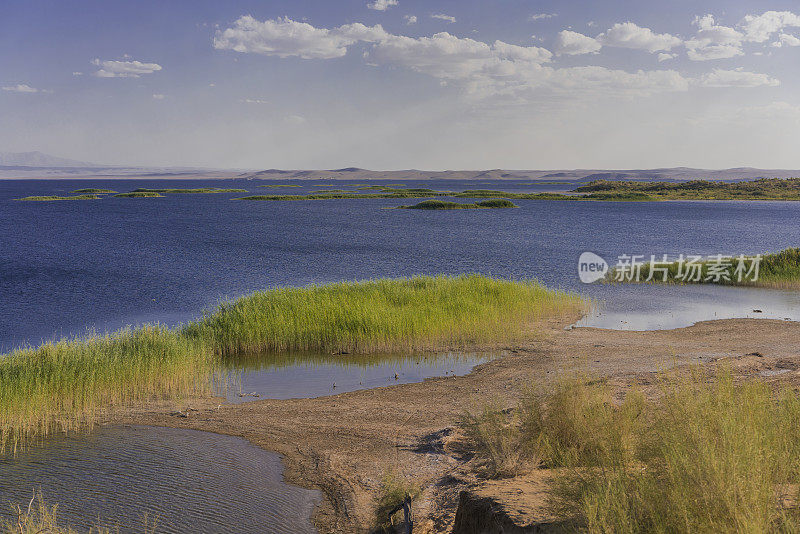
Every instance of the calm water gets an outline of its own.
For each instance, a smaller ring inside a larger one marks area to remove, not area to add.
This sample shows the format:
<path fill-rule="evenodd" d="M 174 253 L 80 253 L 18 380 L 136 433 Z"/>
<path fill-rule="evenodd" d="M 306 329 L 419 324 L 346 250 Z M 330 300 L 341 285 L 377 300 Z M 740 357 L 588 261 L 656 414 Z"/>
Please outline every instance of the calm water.
<path fill-rule="evenodd" d="M 0 181 L 0 351 L 48 339 L 152 321 L 174 324 L 192 319 L 220 300 L 271 286 L 407 275 L 474 272 L 511 277 L 536 277 L 551 286 L 580 291 L 596 300 L 598 309 L 580 324 L 625 329 L 670 328 L 708 319 L 745 316 L 800 319 L 800 296 L 792 292 L 701 286 L 686 287 L 581 285 L 576 275 L 578 254 L 590 249 L 613 263 L 619 254 L 732 254 L 767 252 L 797 245 L 800 202 L 686 202 L 632 203 L 517 201 L 521 209 L 437 212 L 381 210 L 408 200 L 345 200 L 302 202 L 240 202 L 229 200 L 240 194 L 170 195 L 165 198 L 35 203 L 14 202 L 10 199 L 31 195 L 62 194 L 81 187 L 101 187 L 125 191 L 140 187 L 242 187 L 254 193 L 297 193 L 319 188 L 320 181 L 282 190 L 256 187 L 266 182 L 252 181 L 138 180 Z M 33 487 L 39 487 L 73 524 L 92 522 L 98 515 L 128 527 L 144 512 L 161 516 L 162 532 L 304 532 L 310 529 L 308 517 L 316 495 L 282 483 L 278 457 L 233 438 L 202 433 L 140 427 L 103 429 L 92 434 L 53 439 L 13 460 L 0 460 L 0 511 L 7 500 L 26 501 Z M 318 362 L 312 366 L 298 359 L 270 366 L 244 365 L 240 373 L 241 387 L 228 395 L 231 401 L 253 400 L 238 392 L 277 398 L 326 395 L 355 389 L 421 380 L 428 376 L 464 373 L 489 355 L 444 355 L 426 360 Z M 408 180 L 407 186 L 439 189 L 498 188 L 515 191 L 559 190 L 570 186 Z"/>
<path fill-rule="evenodd" d="M 768 307 L 773 300 L 785 309 L 784 298 L 716 288 L 590 287 L 580 285 L 575 271 L 578 254 L 589 249 L 612 261 L 620 254 L 757 253 L 797 245 L 800 202 L 686 202 L 630 203 L 519 201 L 520 209 L 447 212 L 426 212 L 380 209 L 405 202 L 401 200 L 348 200 L 292 202 L 246 202 L 229 200 L 238 194 L 172 195 L 158 199 L 106 199 L 98 201 L 14 202 L 10 199 L 36 194 L 55 194 L 90 186 L 129 190 L 139 187 L 241 187 L 253 192 L 295 193 L 318 188 L 319 181 L 300 188 L 278 190 L 258 187 L 261 181 L 135 180 L 41 181 L 0 181 L 0 349 L 83 332 L 88 328 L 102 330 L 149 321 L 173 323 L 189 320 L 220 300 L 270 286 L 401 275 L 474 272 L 515 277 L 536 277 L 550 285 L 579 290 L 606 302 L 606 313 L 653 318 L 666 310 L 679 314 L 676 323 L 662 322 L 661 326 L 674 326 L 686 312 L 731 302 L 730 315 Z M 406 185 L 459 190 L 490 185 L 444 181 L 410 182 Z M 503 183 L 502 189 L 521 191 L 558 189 L 558 185 L 533 186 Z"/>
<path fill-rule="evenodd" d="M 282 469 L 278 455 L 253 446 L 238 438 L 197 431 L 150 427 L 103 427 L 89 434 L 47 440 L 43 445 L 21 453 L 14 459 L 0 457 L 0 517 L 10 518 L 7 503 L 28 503 L 34 489 L 40 490 L 46 499 L 58 504 L 58 516 L 84 531 L 98 522 L 108 526 L 120 526 L 120 532 L 142 532 L 142 516 L 157 519 L 157 532 L 184 534 L 190 532 L 237 533 L 248 532 L 294 534 L 315 532 L 308 517 L 321 496 L 317 492 L 285 485 L 281 481 Z"/>
<path fill-rule="evenodd" d="M 245 402 L 260 398 L 284 399 L 317 397 L 364 389 L 389 386 L 406 383 L 420 382 L 430 377 L 447 376 L 458 376 L 467 374 L 477 365 L 502 355 L 489 353 L 446 353 L 407 355 L 326 356 L 317 354 L 293 355 L 281 355 L 267 362 L 260 355 L 254 355 L 249 359 L 237 358 L 234 370 L 230 372 L 225 395 L 231 403 Z"/>

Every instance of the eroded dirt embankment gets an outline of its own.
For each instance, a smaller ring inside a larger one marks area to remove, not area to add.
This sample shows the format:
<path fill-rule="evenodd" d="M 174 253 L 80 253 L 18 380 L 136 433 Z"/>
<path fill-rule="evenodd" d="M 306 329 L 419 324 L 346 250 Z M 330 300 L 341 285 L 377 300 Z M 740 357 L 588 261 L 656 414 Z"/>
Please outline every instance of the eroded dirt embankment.
<path fill-rule="evenodd" d="M 764 370 L 786 368 L 792 372 L 775 375 L 775 380 L 795 380 L 800 359 L 800 323 L 765 320 L 725 320 L 700 323 L 688 328 L 667 331 L 629 332 L 583 328 L 564 330 L 565 322 L 554 321 L 538 327 L 543 333 L 532 341 L 504 347 L 511 355 L 479 366 L 467 376 L 430 379 L 420 383 L 358 391 L 318 399 L 264 400 L 231 406 L 210 400 L 185 403 L 181 409 L 188 417 L 174 416 L 174 407 L 147 408 L 109 417 L 109 423 L 129 423 L 187 428 L 239 436 L 285 457 L 287 482 L 322 490 L 325 499 L 312 517 L 321 532 L 370 532 L 374 522 L 374 500 L 382 477 L 390 468 L 407 475 L 426 489 L 414 504 L 415 532 L 451 532 L 461 491 L 484 488 L 460 453 L 454 425 L 464 412 L 489 402 L 512 406 L 522 390 L 551 380 L 564 370 L 577 369 L 608 378 L 622 387 L 635 381 L 647 382 L 654 374 L 669 367 L 691 363 L 715 366 L 721 361 L 733 362 L 738 372 L 756 375 Z M 535 505 L 517 520 L 529 524 L 548 520 Z"/>

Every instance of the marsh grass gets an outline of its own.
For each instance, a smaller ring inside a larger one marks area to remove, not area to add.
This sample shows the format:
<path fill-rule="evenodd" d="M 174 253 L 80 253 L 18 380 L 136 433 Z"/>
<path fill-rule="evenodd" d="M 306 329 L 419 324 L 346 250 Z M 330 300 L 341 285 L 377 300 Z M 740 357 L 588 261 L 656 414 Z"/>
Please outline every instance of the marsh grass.
<path fill-rule="evenodd" d="M 475 344 L 496 344 L 536 335 L 535 321 L 585 311 L 586 303 L 574 294 L 548 290 L 533 280 L 510 281 L 473 275 L 388 279 L 266 290 L 223 304 L 197 321 L 172 330 L 156 325 L 47 343 L 37 347 L 20 348 L 0 358 L 0 452 L 12 451 L 50 433 L 80 429 L 92 424 L 109 408 L 162 399 L 172 399 L 211 394 L 225 378 L 231 359 L 246 353 L 284 353 L 294 351 L 324 353 L 323 360 L 332 353 L 392 353 L 441 348 L 456 350 Z M 266 358 L 279 364 L 281 358 Z"/>
<path fill-rule="evenodd" d="M 507 343 L 531 335 L 532 325 L 542 318 L 581 312 L 585 302 L 575 294 L 549 290 L 533 280 L 512 281 L 473 275 L 388 279 L 315 285 L 302 288 L 280 288 L 256 293 L 225 303 L 184 328 L 184 335 L 209 342 L 217 353 L 304 351 L 364 353 L 460 348 L 475 344 Z"/>
<path fill-rule="evenodd" d="M 58 505 L 49 505 L 44 501 L 41 492 L 34 492 L 33 497 L 25 507 L 19 504 L 11 505 L 13 519 L 0 519 L 0 534 L 79 534 L 79 532 L 58 519 Z M 141 532 L 145 534 L 155 534 L 158 523 L 145 515 L 142 519 Z M 87 534 L 107 534 L 118 533 L 119 529 L 97 525 L 89 529 Z"/>
<path fill-rule="evenodd" d="M 76 430 L 92 423 L 105 408 L 153 399 L 176 398 L 209 393 L 214 364 L 211 351 L 205 348 L 202 342 L 184 337 L 158 325 L 123 330 L 107 335 L 94 335 L 84 338 L 47 343 L 35 348 L 21 348 L 0 358 L 0 453 L 17 448 L 39 437 L 55 432 Z"/>
<path fill-rule="evenodd" d="M 78 189 L 70 192 L 70 194 L 108 194 L 117 193 L 117 191 L 108 189 L 88 188 L 83 189 Z"/>
<path fill-rule="evenodd" d="M 262 184 L 264 185 L 259 185 L 256 187 L 271 188 L 298 188 L 302 187 L 302 185 L 296 184 Z"/>
<path fill-rule="evenodd" d="M 553 513 L 576 521 L 576 530 L 596 533 L 703 532 L 800 532 L 800 510 L 797 506 L 800 477 L 800 399 L 794 390 L 773 391 L 765 382 L 756 379 L 738 383 L 727 369 L 713 377 L 696 369 L 681 377 L 661 377 L 656 393 L 648 398 L 635 388 L 622 399 L 615 398 L 609 385 L 580 378 L 560 382 L 552 392 L 526 395 L 512 413 L 489 408 L 486 413 L 474 416 L 487 430 L 481 434 L 470 433 L 476 455 L 490 466 L 516 465 L 518 455 L 529 466 L 538 465 L 551 469 L 555 479 L 551 488 Z M 507 474 L 501 469 L 495 469 L 495 477 Z M 504 432 L 491 432 L 493 425 Z"/>
<path fill-rule="evenodd" d="M 245 189 L 239 189 L 231 188 L 227 189 L 221 188 L 182 188 L 162 189 L 138 188 L 133 191 L 133 193 L 147 193 L 149 192 L 173 194 L 177 193 L 194 194 L 228 193 L 249 192 Z"/>
<path fill-rule="evenodd" d="M 94 194 L 81 194 L 83 195 L 67 196 L 30 196 L 21 198 L 15 200 L 24 201 L 50 201 L 73 200 L 95 200 L 101 198 Z"/>
<path fill-rule="evenodd" d="M 711 270 L 714 266 L 714 262 L 706 260 L 698 263 L 697 270 L 699 277 L 693 276 L 687 280 L 678 278 L 679 274 L 686 274 L 688 268 L 685 262 L 682 267 L 677 261 L 665 265 L 659 264 L 652 270 L 649 262 L 642 263 L 639 281 L 651 283 L 684 284 L 690 283 L 695 284 L 713 283 L 723 285 L 760 287 L 783 289 L 800 289 L 800 248 L 789 248 L 777 253 L 763 254 L 758 266 L 759 272 L 758 280 L 753 281 L 749 278 L 743 276 L 741 282 L 736 271 L 739 263 L 738 256 L 734 256 L 722 270 L 724 274 L 720 276 L 713 275 Z M 744 273 L 750 271 L 754 261 L 753 256 L 748 256 L 743 259 Z M 606 277 L 606 281 L 616 284 L 617 269 L 611 269 Z M 628 280 L 623 278 L 622 283 L 636 283 L 636 279 Z M 666 271 L 656 270 L 657 269 L 666 269 Z"/>
<path fill-rule="evenodd" d="M 575 191 L 580 192 L 617 194 L 631 194 L 636 193 L 646 195 L 656 199 L 671 200 L 800 200 L 800 178 L 782 179 L 765 178 L 754 180 L 730 182 L 699 180 L 683 182 L 656 182 L 595 180 L 579 187 Z"/>
<path fill-rule="evenodd" d="M 507 199 L 491 199 L 468 204 L 455 202 L 450 202 L 439 200 L 425 200 L 414 205 L 402 206 L 397 207 L 397 209 L 437 210 L 483 209 L 517 208 L 517 206 Z"/>
<path fill-rule="evenodd" d="M 115 194 L 114 197 L 125 198 L 163 198 L 163 195 L 157 192 L 147 191 L 135 191 L 131 192 Z"/>

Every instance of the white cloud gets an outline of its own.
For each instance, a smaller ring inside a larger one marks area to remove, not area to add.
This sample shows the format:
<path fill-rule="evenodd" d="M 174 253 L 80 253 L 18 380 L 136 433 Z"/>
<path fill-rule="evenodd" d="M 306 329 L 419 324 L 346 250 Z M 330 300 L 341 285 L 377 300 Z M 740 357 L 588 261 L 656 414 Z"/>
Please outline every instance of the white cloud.
<path fill-rule="evenodd" d="M 387 10 L 389 7 L 398 5 L 398 0 L 375 0 L 367 5 L 367 7 L 374 10 L 383 11 Z"/>
<path fill-rule="evenodd" d="M 343 25 L 333 29 L 317 28 L 307 23 L 295 21 L 286 17 L 261 22 L 248 15 L 235 20 L 233 27 L 217 32 L 213 41 L 215 49 L 230 50 L 242 53 L 254 53 L 282 57 L 296 56 L 305 59 L 329 59 L 345 56 L 348 47 L 360 41 L 373 42 L 384 38 L 388 35 L 380 25 L 369 27 L 359 23 Z"/>
<path fill-rule="evenodd" d="M 531 21 L 537 21 L 544 20 L 556 17 L 558 15 L 555 13 L 540 13 L 538 14 L 534 14 L 529 17 L 530 22 Z"/>
<path fill-rule="evenodd" d="M 765 42 L 774 34 L 788 27 L 800 27 L 800 15 L 787 11 L 778 12 L 776 11 L 768 11 L 758 15 L 746 15 L 737 26 L 743 30 L 748 41 L 757 42 Z"/>
<path fill-rule="evenodd" d="M 417 23 L 417 17 L 414 15 L 406 15 L 403 17 L 407 25 L 412 25 Z"/>
<path fill-rule="evenodd" d="M 245 99 L 241 99 L 240 101 L 241 103 L 256 104 L 267 104 L 271 103 L 267 100 L 254 98 L 247 98 Z"/>
<path fill-rule="evenodd" d="M 286 117 L 285 116 L 284 121 L 285 123 L 293 125 L 298 125 L 302 124 L 306 122 L 306 120 L 304 117 L 297 115 L 290 115 Z"/>
<path fill-rule="evenodd" d="M 743 87 L 776 86 L 780 85 L 780 81 L 763 73 L 756 73 L 745 71 L 741 67 L 733 70 L 725 70 L 716 68 L 710 73 L 703 75 L 699 80 L 700 85 L 708 87 Z"/>
<path fill-rule="evenodd" d="M 164 100 L 166 95 L 158 93 L 154 93 L 152 96 L 153 99 L 158 100 Z"/>
<path fill-rule="evenodd" d="M 31 94 L 43 92 L 48 92 L 32 87 L 27 84 L 17 84 L 15 85 L 7 86 L 3 86 L 1 90 L 8 92 L 27 94 Z"/>
<path fill-rule="evenodd" d="M 161 66 L 155 63 L 145 63 L 133 60 L 126 60 L 122 61 L 93 59 L 90 63 L 100 68 L 92 74 L 97 77 L 112 78 L 137 78 L 144 74 L 150 74 L 162 70 Z"/>
<path fill-rule="evenodd" d="M 453 16 L 448 15 L 439 13 L 440 14 L 431 14 L 430 17 L 432 18 L 446 21 L 450 23 L 455 23 L 457 19 Z"/>
<path fill-rule="evenodd" d="M 730 27 L 717 25 L 713 15 L 709 14 L 700 17 L 696 17 L 693 24 L 699 28 L 695 37 L 686 41 L 687 55 L 691 61 L 701 61 L 730 58 L 743 55 L 742 45 L 745 35 Z"/>
<path fill-rule="evenodd" d="M 654 33 L 651 29 L 641 27 L 631 22 L 617 23 L 605 32 L 597 37 L 597 41 L 607 46 L 644 50 L 652 53 L 660 51 L 668 51 L 682 43 L 681 39 L 668 33 L 660 34 Z"/>
<path fill-rule="evenodd" d="M 800 46 L 800 38 L 790 34 L 781 33 L 777 41 L 772 43 L 771 46 L 778 48 L 785 46 L 793 47 Z"/>
<path fill-rule="evenodd" d="M 73 71 L 72 74 L 74 76 L 81 76 L 85 73 L 78 71 Z"/>
<path fill-rule="evenodd" d="M 670 53 L 659 53 L 657 57 L 659 62 L 661 62 L 676 58 L 678 54 Z"/>
<path fill-rule="evenodd" d="M 568 30 L 562 30 L 557 36 L 554 49 L 557 55 L 575 55 L 592 53 L 596 53 L 601 49 L 602 45 L 595 39 L 579 33 Z"/>

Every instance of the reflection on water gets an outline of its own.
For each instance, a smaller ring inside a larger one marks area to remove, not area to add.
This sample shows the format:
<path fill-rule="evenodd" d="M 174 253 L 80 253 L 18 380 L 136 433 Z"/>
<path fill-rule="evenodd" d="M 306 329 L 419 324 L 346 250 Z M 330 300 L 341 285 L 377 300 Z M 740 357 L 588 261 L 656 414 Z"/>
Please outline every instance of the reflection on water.
<path fill-rule="evenodd" d="M 309 517 L 320 496 L 317 492 L 287 485 L 282 480 L 282 467 L 278 456 L 237 438 L 198 431 L 137 426 L 133 427 L 105 427 L 86 434 L 54 437 L 14 458 L 0 456 L 0 517 L 8 517 L 9 503 L 27 503 L 34 489 L 41 490 L 46 501 L 58 505 L 59 518 L 84 531 L 99 521 L 106 525 L 119 527 L 121 532 L 141 532 L 143 514 L 158 520 L 157 532 L 182 533 L 192 532 L 227 533 L 253 532 L 266 533 L 314 533 Z"/>
<path fill-rule="evenodd" d="M 502 353 L 463 353 L 447 352 L 443 353 L 412 355 L 414 354 L 330 355 L 306 353 L 284 354 L 254 354 L 237 357 L 226 362 L 229 368 L 228 386 L 223 393 L 230 402 L 240 402 L 263 398 L 282 399 L 318 397 L 362 389 L 423 381 L 427 378 L 439 376 L 458 376 L 467 374 L 477 365 L 498 357 Z"/>
<path fill-rule="evenodd" d="M 719 319 L 744 318 L 774 319 L 800 321 L 800 292 L 794 291 L 712 285 L 673 285 L 633 284 L 608 286 L 621 298 L 598 302 L 590 313 L 575 325 L 623 330 L 649 330 L 687 327 L 699 321 Z M 636 300 L 635 312 L 631 310 L 628 302 Z"/>

